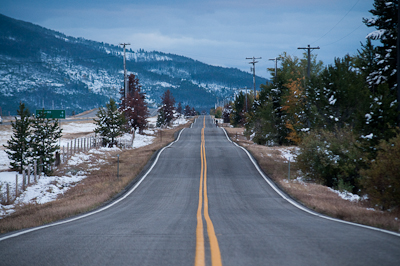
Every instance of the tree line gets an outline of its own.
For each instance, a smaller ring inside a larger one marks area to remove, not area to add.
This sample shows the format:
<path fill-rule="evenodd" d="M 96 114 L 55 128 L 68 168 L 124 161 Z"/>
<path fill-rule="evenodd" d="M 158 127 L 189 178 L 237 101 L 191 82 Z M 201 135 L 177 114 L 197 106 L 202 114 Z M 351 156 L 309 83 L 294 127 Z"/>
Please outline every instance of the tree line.
<path fill-rule="evenodd" d="M 62 134 L 58 119 L 53 119 L 45 118 L 45 115 L 32 115 L 24 103 L 20 103 L 15 120 L 11 122 L 13 134 L 5 146 L 10 162 L 10 168 L 21 173 L 29 165 L 37 162 L 41 171 L 46 175 L 51 174 L 53 165 L 56 159 L 55 154 L 60 148 L 57 142 L 61 138 Z M 111 98 L 105 107 L 100 107 L 94 120 L 96 125 L 94 132 L 100 136 L 102 140 L 102 145 L 110 147 L 118 144 L 116 138 L 125 133 L 135 134 L 136 130 L 141 134 L 148 126 L 148 121 L 149 115 L 145 93 L 141 92 L 141 86 L 138 79 L 135 75 L 131 74 L 129 78 L 126 98 L 123 87 L 120 92 L 121 96 L 119 106 L 117 104 L 115 100 Z M 170 124 L 172 120 L 181 115 L 189 116 L 196 115 L 196 111 L 188 105 L 183 109 L 180 102 L 175 109 L 175 100 L 171 93 L 168 89 L 161 98 L 162 102 L 158 110 L 157 126 L 165 126 Z"/>
<path fill-rule="evenodd" d="M 375 27 L 376 31 L 369 34 L 366 42 L 362 44 L 356 56 L 347 55 L 342 58 L 335 58 L 334 63 L 325 67 L 314 54 L 311 59 L 311 70 L 310 77 L 306 77 L 307 69 L 307 56 L 300 58 L 283 53 L 280 56 L 280 64 L 275 76 L 275 69 L 269 69 L 273 78 L 271 82 L 262 85 L 259 94 L 240 92 L 232 103 L 227 104 L 218 114 L 233 125 L 245 127 L 245 134 L 258 144 L 269 145 L 296 145 L 300 148 L 297 162 L 305 178 L 332 187 L 368 196 L 371 201 L 383 209 L 391 209 L 400 207 L 400 145 L 399 116 L 397 96 L 397 74 L 396 52 L 398 0 L 391 2 L 375 0 L 372 19 L 364 19 L 364 23 L 369 27 Z M 379 40 L 379 44 L 375 47 L 371 40 Z"/>
<path fill-rule="evenodd" d="M 53 164 L 55 160 L 54 154 L 59 148 L 57 141 L 61 136 L 62 130 L 57 119 L 53 119 L 45 118 L 44 113 L 37 115 L 31 115 L 24 103 L 20 103 L 17 113 L 18 115 L 15 120 L 11 122 L 13 133 L 12 137 L 7 142 L 4 146 L 10 160 L 10 165 L 12 169 L 21 173 L 27 166 L 36 162 L 39 167 L 38 169 L 47 174 L 51 173 Z"/>
<path fill-rule="evenodd" d="M 101 136 L 103 145 L 106 146 L 118 145 L 116 138 L 124 133 L 130 133 L 134 135 L 137 129 L 140 135 L 148 126 L 148 120 L 149 116 L 148 107 L 146 101 L 146 94 L 141 91 L 141 86 L 138 78 L 132 73 L 128 78 L 127 94 L 126 95 L 123 87 L 120 91 L 121 97 L 119 107 L 113 98 L 107 103 L 106 108 L 100 107 L 95 120 L 96 125 L 95 132 Z M 183 111 L 181 103 L 179 103 L 177 109 L 175 106 L 175 100 L 170 90 L 166 90 L 161 97 L 161 103 L 158 109 L 157 126 L 160 127 L 170 125 L 171 121 L 180 115 L 184 115 L 189 116 L 195 114 L 195 109 L 187 105 Z"/>

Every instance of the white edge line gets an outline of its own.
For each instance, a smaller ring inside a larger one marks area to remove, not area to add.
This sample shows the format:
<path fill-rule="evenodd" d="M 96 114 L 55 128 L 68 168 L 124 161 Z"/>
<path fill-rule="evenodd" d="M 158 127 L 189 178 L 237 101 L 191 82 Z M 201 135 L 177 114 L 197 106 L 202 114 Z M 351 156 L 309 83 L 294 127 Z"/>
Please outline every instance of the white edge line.
<path fill-rule="evenodd" d="M 400 234 L 395 232 L 390 231 L 374 227 L 355 223 L 342 220 L 322 215 L 314 212 L 303 206 L 291 199 L 281 192 L 281 190 L 276 187 L 265 175 L 254 160 L 250 153 L 244 148 L 231 140 L 228 136 L 227 132 L 223 127 L 222 129 L 224 130 L 226 138 L 232 143 L 243 150 L 247 155 L 259 173 L 263 178 L 275 191 L 277 193 L 283 198 L 291 204 L 301 210 L 308 213 L 318 217 L 333 221 L 351 225 L 369 229 L 389 234 L 400 237 Z"/>
<path fill-rule="evenodd" d="M 57 222 L 47 225 L 37 227 L 26 230 L 13 234 L 0 238 L 0 242 L 7 239 L 12 238 L 25 234 L 39 230 L 51 227 L 68 223 L 81 219 L 85 218 L 92 215 L 99 213 L 110 208 L 123 200 L 128 197 L 131 193 L 135 191 L 138 186 L 139 186 L 152 170 L 155 166 L 162 152 L 167 148 L 168 148 L 179 140 L 181 135 L 185 128 L 183 128 L 180 132 L 176 140 L 172 142 L 167 146 L 161 149 L 151 167 L 150 168 L 134 186 L 120 198 L 109 204 L 97 210 L 77 217 L 63 221 L 59 222 Z"/>

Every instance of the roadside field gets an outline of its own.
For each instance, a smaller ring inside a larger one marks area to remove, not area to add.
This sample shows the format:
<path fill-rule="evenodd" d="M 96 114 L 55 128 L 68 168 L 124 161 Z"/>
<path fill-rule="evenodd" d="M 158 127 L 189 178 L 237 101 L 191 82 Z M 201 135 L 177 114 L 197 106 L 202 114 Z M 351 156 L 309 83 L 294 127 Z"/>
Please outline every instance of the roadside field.
<path fill-rule="evenodd" d="M 296 147 L 271 147 L 255 144 L 243 135 L 244 128 L 236 128 L 224 127 L 231 139 L 248 150 L 258 162 L 260 166 L 263 170 L 278 186 L 292 197 L 309 208 L 322 214 L 347 221 L 376 227 L 393 231 L 400 232 L 400 212 L 384 212 L 374 209 L 368 200 L 364 200 L 357 195 L 333 190 L 325 186 L 303 180 L 301 172 L 298 171 L 295 160 Z M 290 180 L 289 177 L 289 157 L 291 162 L 290 165 Z"/>
<path fill-rule="evenodd" d="M 0 233 L 12 231 L 46 224 L 92 210 L 111 200 L 135 179 L 154 153 L 174 140 L 174 134 L 183 128 L 188 126 L 187 120 L 184 124 L 180 124 L 173 128 L 163 129 L 161 133 L 158 129 L 146 131 L 144 135 L 136 135 L 134 144 L 137 148 L 122 149 L 116 148 L 107 148 L 93 149 L 87 152 L 81 152 L 75 155 L 66 163 L 57 168 L 54 174 L 55 177 L 72 176 L 85 176 L 80 181 L 67 184 L 60 182 L 58 178 L 50 184 L 59 187 L 67 186 L 68 189 L 59 194 L 56 198 L 41 204 L 38 196 L 23 202 L 15 204 L 13 212 L 4 216 L 0 221 Z M 82 121 L 62 125 L 65 130 L 62 142 L 78 137 L 84 137 L 92 133 L 93 122 L 89 121 Z M 77 123 L 81 130 L 73 130 L 77 125 L 70 124 Z M 47 190 L 53 189 L 48 183 Z M 118 158 L 119 154 L 119 172 L 118 168 Z M 144 143 L 150 138 L 150 142 Z"/>

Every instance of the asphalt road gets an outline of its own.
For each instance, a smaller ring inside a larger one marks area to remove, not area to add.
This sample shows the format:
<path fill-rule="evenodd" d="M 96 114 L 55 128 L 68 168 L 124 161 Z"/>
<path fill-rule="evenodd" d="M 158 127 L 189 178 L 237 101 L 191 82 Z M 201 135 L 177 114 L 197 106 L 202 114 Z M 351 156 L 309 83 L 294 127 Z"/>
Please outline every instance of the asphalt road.
<path fill-rule="evenodd" d="M 260 174 L 245 151 L 228 141 L 223 130 L 214 125 L 209 117 L 199 117 L 191 128 L 183 130 L 178 141 L 162 151 L 155 165 L 129 195 L 105 209 L 101 209 L 90 215 L 81 216 L 76 220 L 32 231 L 22 231 L 11 234 L 0 235 L 0 265 L 205 265 L 381 265 L 400 265 L 400 236 L 323 218 L 298 208 L 277 193 Z"/>

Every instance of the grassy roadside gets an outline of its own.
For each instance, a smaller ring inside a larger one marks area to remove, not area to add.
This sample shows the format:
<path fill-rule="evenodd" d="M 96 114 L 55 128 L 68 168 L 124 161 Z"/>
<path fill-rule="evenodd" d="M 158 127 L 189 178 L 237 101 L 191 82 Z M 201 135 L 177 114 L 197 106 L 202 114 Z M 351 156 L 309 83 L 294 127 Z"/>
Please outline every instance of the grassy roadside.
<path fill-rule="evenodd" d="M 242 128 L 232 128 L 226 127 L 229 137 L 234 141 L 248 150 L 258 162 L 260 166 L 278 186 L 292 197 L 309 208 L 325 215 L 347 221 L 371 226 L 398 232 L 400 232 L 400 212 L 383 212 L 376 210 L 367 201 L 353 202 L 343 199 L 327 187 L 316 183 L 306 183 L 296 180 L 298 167 L 297 169 L 296 163 L 291 162 L 291 180 L 288 180 L 288 164 L 286 160 L 282 158 L 279 148 L 275 147 L 269 147 L 255 144 L 244 137 Z"/>
<path fill-rule="evenodd" d="M 63 219 L 95 209 L 113 198 L 133 181 L 143 169 L 154 153 L 174 140 L 174 134 L 190 124 L 186 124 L 172 129 L 166 129 L 162 130 L 162 134 L 158 134 L 152 144 L 139 148 L 119 151 L 109 152 L 102 159 L 100 154 L 95 160 L 103 160 L 106 162 L 98 166 L 100 168 L 87 174 L 87 178 L 67 191 L 64 195 L 60 195 L 57 200 L 43 204 L 33 204 L 18 206 L 16 212 L 0 220 L 0 233 L 4 233 L 16 230 L 38 226 Z M 61 175 L 69 171 L 77 172 L 81 170 L 88 170 L 88 164 L 76 166 L 65 166 L 61 167 L 56 171 Z M 117 179 L 117 156 L 118 152 L 120 157 L 119 172 L 119 179 Z"/>
<path fill-rule="evenodd" d="M 18 211 L 0 220 L 0 233 L 38 226 L 66 218 L 95 209 L 111 199 L 126 187 L 140 172 L 155 152 L 174 140 L 174 133 L 187 126 L 183 125 L 174 129 L 163 130 L 162 137 L 158 136 L 151 145 L 136 149 L 119 152 L 110 152 L 106 158 L 95 158 L 107 161 L 97 170 L 91 172 L 85 180 L 69 190 L 57 200 L 41 205 L 32 204 L 18 207 Z M 226 128 L 230 137 L 251 152 L 262 168 L 274 181 L 280 187 L 294 198 L 311 209 L 329 216 L 349 221 L 400 232 L 400 213 L 394 213 L 375 211 L 371 210 L 367 202 L 356 203 L 344 200 L 326 187 L 315 183 L 305 183 L 295 180 L 297 171 L 295 162 L 291 164 L 291 180 L 287 181 L 288 171 L 288 164 L 281 156 L 279 148 L 256 145 L 243 137 L 243 129 L 235 128 Z M 70 171 L 86 170 L 88 165 L 74 167 L 65 167 L 58 170 L 60 174 Z M 117 166 L 117 153 L 120 153 L 120 179 L 116 178 Z"/>

